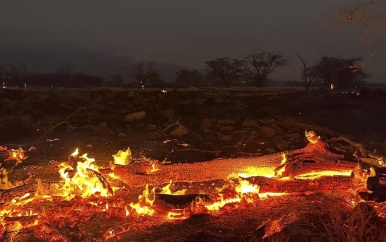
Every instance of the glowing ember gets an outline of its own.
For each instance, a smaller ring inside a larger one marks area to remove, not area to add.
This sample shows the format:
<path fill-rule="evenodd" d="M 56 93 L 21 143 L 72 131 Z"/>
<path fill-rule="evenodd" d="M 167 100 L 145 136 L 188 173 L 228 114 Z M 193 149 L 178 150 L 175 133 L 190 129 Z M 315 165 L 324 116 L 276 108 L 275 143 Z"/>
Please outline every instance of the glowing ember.
<path fill-rule="evenodd" d="M 326 170 L 324 171 L 320 171 L 310 172 L 299 175 L 294 178 L 299 179 L 314 179 L 326 176 L 351 176 L 352 172 L 352 170 L 340 171 L 332 171 Z"/>
<path fill-rule="evenodd" d="M 230 177 L 238 177 L 245 178 L 257 176 L 262 176 L 270 178 L 270 177 L 274 177 L 275 173 L 274 172 L 275 167 L 271 166 L 266 166 L 268 167 L 249 167 L 242 173 L 237 174 L 237 176 L 234 176 L 234 174 L 231 174 Z"/>
<path fill-rule="evenodd" d="M 113 155 L 114 160 L 114 164 L 123 165 L 128 165 L 132 160 L 131 151 L 129 147 L 126 150 L 126 151 L 119 150 L 115 155 Z"/>
<path fill-rule="evenodd" d="M 98 168 L 95 164 L 95 159 L 87 157 L 87 154 L 83 154 L 83 155 L 79 157 L 79 161 L 77 161 L 75 169 L 67 163 L 61 163 L 59 172 L 61 176 L 65 181 L 63 188 L 63 194 L 68 198 L 66 199 L 71 199 L 77 194 L 84 198 L 94 195 L 105 197 L 113 195 L 113 192 L 110 186 L 103 176 L 99 173 Z M 77 155 L 77 151 L 70 155 L 73 157 Z"/>
<path fill-rule="evenodd" d="M 18 149 L 12 149 L 6 150 L 8 158 L 7 156 L 6 160 L 12 160 L 16 161 L 16 163 L 15 165 L 22 163 L 22 161 L 28 158 L 25 154 L 25 152 L 21 147 Z"/>
<path fill-rule="evenodd" d="M 138 200 L 139 200 L 138 203 L 130 203 L 130 207 L 135 210 L 135 212 L 139 215 L 147 215 L 152 216 L 154 213 L 155 212 L 153 208 L 151 208 L 155 200 L 155 186 L 150 192 L 148 184 L 142 194 L 143 195 L 139 195 Z"/>
<path fill-rule="evenodd" d="M 306 137 L 310 143 L 314 144 L 318 142 L 320 138 L 320 136 L 317 136 L 315 132 L 313 131 L 307 131 L 306 129 L 305 134 Z"/>
<path fill-rule="evenodd" d="M 160 171 L 159 166 L 159 162 L 155 160 L 151 160 L 150 163 L 150 168 L 147 173 L 149 174 L 154 173 L 158 171 Z"/>

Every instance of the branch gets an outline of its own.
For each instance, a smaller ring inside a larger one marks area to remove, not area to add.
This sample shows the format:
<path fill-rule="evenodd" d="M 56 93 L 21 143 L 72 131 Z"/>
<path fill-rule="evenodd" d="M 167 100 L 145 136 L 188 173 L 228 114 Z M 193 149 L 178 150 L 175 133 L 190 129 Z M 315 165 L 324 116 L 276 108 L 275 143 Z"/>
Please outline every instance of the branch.
<path fill-rule="evenodd" d="M 179 118 L 176 122 L 169 125 L 161 132 L 164 132 L 168 130 L 168 129 L 176 125 L 181 125 L 179 122 L 182 118 L 183 117 Z"/>
<path fill-rule="evenodd" d="M 84 110 L 87 108 L 79 107 L 77 110 L 68 116 L 61 122 L 58 123 L 54 125 L 50 128 L 46 130 L 42 136 L 41 136 L 31 144 L 34 145 L 37 143 L 46 136 L 53 130 L 57 127 L 64 124 L 69 124 L 68 120 L 79 112 L 79 111 Z"/>

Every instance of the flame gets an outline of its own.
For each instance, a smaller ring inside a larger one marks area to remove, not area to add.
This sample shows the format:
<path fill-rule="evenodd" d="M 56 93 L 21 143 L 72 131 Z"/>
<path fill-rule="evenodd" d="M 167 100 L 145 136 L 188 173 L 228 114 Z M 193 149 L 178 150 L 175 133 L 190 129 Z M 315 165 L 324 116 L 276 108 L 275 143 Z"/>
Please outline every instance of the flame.
<path fill-rule="evenodd" d="M 130 207 L 135 210 L 138 215 L 147 215 L 152 216 L 154 213 L 155 212 L 153 208 L 151 208 L 155 200 L 155 186 L 150 192 L 149 187 L 149 185 L 147 184 L 144 191 L 143 191 L 142 195 L 139 195 L 138 200 L 140 200 L 136 203 L 130 203 Z M 152 198 L 149 197 L 152 196 Z"/>
<path fill-rule="evenodd" d="M 305 134 L 305 135 L 308 140 L 311 144 L 314 144 L 318 142 L 320 138 L 320 136 L 317 136 L 315 132 L 313 131 L 307 131 L 306 129 Z"/>
<path fill-rule="evenodd" d="M 235 204 L 244 201 L 248 203 L 253 203 L 254 201 L 253 196 L 251 196 L 251 195 L 260 193 L 259 192 L 259 186 L 250 184 L 247 180 L 238 179 L 239 184 L 236 187 L 230 179 L 228 185 L 224 186 L 223 190 L 219 194 L 219 199 L 211 204 L 204 205 L 205 207 L 208 211 L 217 212 L 226 205 L 229 204 Z M 224 197 L 225 195 L 229 197 L 225 198 Z M 229 191 L 229 188 L 231 188 L 231 191 Z M 235 193 L 232 192 L 233 189 Z"/>
<path fill-rule="evenodd" d="M 129 147 L 125 150 L 127 151 L 120 150 L 114 155 L 113 156 L 114 160 L 114 164 L 123 165 L 128 165 L 131 161 L 132 160 L 131 151 Z"/>
<path fill-rule="evenodd" d="M 149 174 L 154 173 L 160 170 L 159 168 L 159 164 L 158 161 L 155 161 L 151 163 L 151 167 L 148 171 L 147 173 Z"/>
<path fill-rule="evenodd" d="M 260 167 L 255 167 L 251 166 L 251 167 L 246 168 L 243 173 L 238 173 L 237 176 L 234 174 L 230 174 L 229 177 L 231 177 L 238 178 L 236 177 L 246 178 L 256 176 L 263 176 L 269 178 L 274 177 L 275 173 L 274 172 L 275 167 L 274 166 Z"/>
<path fill-rule="evenodd" d="M 25 152 L 21 147 L 18 149 L 12 149 L 6 150 L 8 156 L 6 160 L 15 160 L 16 162 L 15 166 L 16 165 L 22 163 L 22 161 L 28 158 L 25 154 Z"/>
<path fill-rule="evenodd" d="M 351 176 L 352 172 L 352 170 L 338 171 L 327 170 L 323 171 L 320 171 L 310 172 L 299 175 L 294 178 L 298 179 L 314 179 L 326 176 Z"/>
<path fill-rule="evenodd" d="M 172 185 L 172 180 L 170 180 L 168 184 L 161 188 L 161 190 L 160 194 L 172 194 L 172 191 L 170 189 L 171 183 Z"/>
<path fill-rule="evenodd" d="M 106 181 L 103 180 L 98 170 L 98 168 L 95 164 L 95 159 L 87 157 L 87 154 L 83 154 L 83 155 L 79 157 L 80 159 L 76 164 L 76 170 L 73 169 L 73 167 L 66 163 L 61 163 L 60 166 L 59 172 L 61 176 L 65 181 L 63 188 L 63 194 L 70 200 L 77 194 L 84 198 L 94 195 L 98 195 L 103 197 L 107 197 L 112 195 L 112 190 L 106 185 Z M 70 156 L 76 156 L 79 150 L 77 150 Z M 75 174 L 71 175 L 70 176 L 70 172 Z"/>

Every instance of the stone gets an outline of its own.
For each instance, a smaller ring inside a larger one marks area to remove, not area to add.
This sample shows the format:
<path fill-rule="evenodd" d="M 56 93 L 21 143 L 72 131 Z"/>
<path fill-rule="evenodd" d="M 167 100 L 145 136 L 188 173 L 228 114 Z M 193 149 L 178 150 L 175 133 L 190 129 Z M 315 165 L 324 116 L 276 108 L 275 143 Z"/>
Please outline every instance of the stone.
<path fill-rule="evenodd" d="M 151 140 L 162 140 L 164 136 L 162 136 L 164 135 L 158 132 L 153 132 L 150 137 Z"/>
<path fill-rule="evenodd" d="M 175 112 L 175 111 L 171 109 L 166 109 L 168 110 L 162 110 L 161 113 L 162 117 L 168 120 L 172 120 L 174 118 Z"/>
<path fill-rule="evenodd" d="M 265 152 L 265 153 L 270 154 L 278 152 L 273 148 L 270 148 L 270 147 L 266 149 Z"/>
<path fill-rule="evenodd" d="M 175 136 L 181 136 L 189 134 L 189 130 L 185 127 L 182 125 L 180 125 L 178 126 L 169 133 L 170 135 Z"/>
<path fill-rule="evenodd" d="M 277 139 L 275 142 L 275 144 L 280 151 L 284 151 L 289 149 L 289 145 L 285 140 L 281 139 Z"/>
<path fill-rule="evenodd" d="M 108 126 L 106 122 L 103 122 L 97 126 L 94 127 L 94 133 L 100 135 L 110 135 L 114 134 L 114 131 Z"/>
<path fill-rule="evenodd" d="M 265 138 L 273 138 L 276 134 L 275 130 L 273 128 L 269 127 L 260 127 L 260 131 Z"/>
<path fill-rule="evenodd" d="M 229 142 L 233 140 L 233 136 L 231 135 L 221 135 L 221 136 L 220 140 L 225 142 Z"/>
<path fill-rule="evenodd" d="M 236 123 L 236 121 L 232 119 L 225 119 L 221 120 L 218 120 L 218 125 L 222 125 L 224 126 L 231 125 L 235 125 Z"/>
<path fill-rule="evenodd" d="M 127 122 L 131 122 L 131 121 L 144 119 L 146 116 L 146 112 L 144 111 L 139 111 L 141 112 L 130 113 L 132 114 L 127 114 L 124 119 Z"/>
<path fill-rule="evenodd" d="M 285 134 L 284 133 L 281 127 L 280 127 L 276 125 L 272 125 L 271 127 L 275 130 L 276 134 L 281 135 Z"/>
<path fill-rule="evenodd" d="M 206 118 L 202 120 L 200 125 L 200 129 L 203 130 L 207 129 L 213 126 L 213 122 L 212 119 Z"/>
<path fill-rule="evenodd" d="M 152 131 L 153 131 L 157 130 L 157 126 L 153 124 L 149 124 L 147 127 L 147 130 Z"/>
<path fill-rule="evenodd" d="M 230 125 L 226 126 L 224 126 L 221 128 L 221 132 L 230 133 L 234 130 L 234 127 Z"/>
<path fill-rule="evenodd" d="M 244 120 L 242 124 L 241 124 L 243 127 L 250 128 L 258 127 L 258 125 L 256 121 L 252 120 L 245 120 L 245 122 Z"/>

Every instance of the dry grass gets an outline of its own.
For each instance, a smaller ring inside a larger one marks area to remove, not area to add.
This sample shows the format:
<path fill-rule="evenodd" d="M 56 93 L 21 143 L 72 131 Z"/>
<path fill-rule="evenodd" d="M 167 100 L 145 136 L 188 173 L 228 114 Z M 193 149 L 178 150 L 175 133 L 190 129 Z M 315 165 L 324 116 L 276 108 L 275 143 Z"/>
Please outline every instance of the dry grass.
<path fill-rule="evenodd" d="M 345 212 L 342 208 L 337 206 L 332 208 L 328 213 L 328 220 L 323 222 L 323 228 L 324 232 L 322 233 L 323 237 L 332 242 L 357 242 L 361 241 L 366 242 L 386 242 L 386 223 L 379 218 L 373 208 L 365 203 L 361 203 L 350 212 L 349 213 Z"/>

